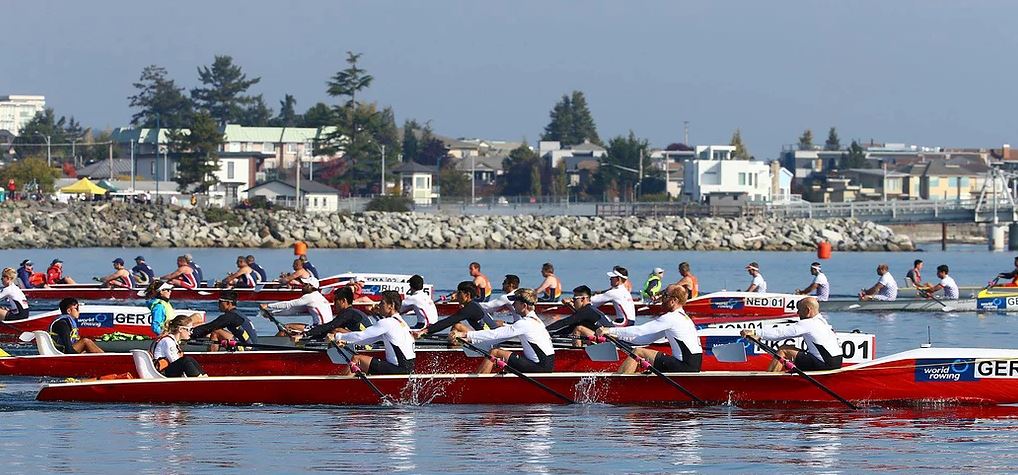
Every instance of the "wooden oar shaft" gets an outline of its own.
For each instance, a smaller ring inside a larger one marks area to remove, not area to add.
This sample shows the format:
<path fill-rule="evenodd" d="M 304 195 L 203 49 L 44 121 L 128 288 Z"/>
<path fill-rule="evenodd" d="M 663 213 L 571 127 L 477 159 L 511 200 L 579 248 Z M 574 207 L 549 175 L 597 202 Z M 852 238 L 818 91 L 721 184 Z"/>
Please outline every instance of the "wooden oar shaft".
<path fill-rule="evenodd" d="M 666 381 L 669 385 L 683 393 L 696 402 L 701 404 L 705 404 L 704 401 L 657 369 L 651 364 L 648 368 L 652 373 Z M 633 349 L 623 342 L 615 337 L 610 335 L 605 335 L 606 339 L 612 343 L 632 358 L 638 361 L 640 357 L 638 357 Z"/>
<path fill-rule="evenodd" d="M 825 385 L 821 383 L 814 378 L 793 365 L 791 367 L 792 371 L 801 376 L 825 392 L 844 404 L 852 410 L 858 410 L 859 407 L 836 393 Z M 778 352 L 764 343 L 754 336 L 746 336 L 751 341 L 752 341 L 759 347 L 776 358 L 783 359 Z"/>
<path fill-rule="evenodd" d="M 574 400 L 554 390 L 542 383 L 514 368 L 507 365 L 504 368 L 519 377 L 529 382 L 562 400 L 570 404 L 575 404 Z M 476 346 L 463 338 L 457 337 L 458 341 L 465 346 L 475 351 L 484 355 L 489 358 L 493 357 L 488 351 Z"/>

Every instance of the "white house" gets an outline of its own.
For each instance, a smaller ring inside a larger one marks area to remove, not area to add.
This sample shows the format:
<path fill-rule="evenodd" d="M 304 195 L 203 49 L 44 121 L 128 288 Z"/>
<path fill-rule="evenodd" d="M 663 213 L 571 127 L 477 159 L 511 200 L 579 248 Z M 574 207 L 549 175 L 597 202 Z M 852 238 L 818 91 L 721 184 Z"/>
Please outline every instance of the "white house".
<path fill-rule="evenodd" d="M 790 186 L 790 176 L 779 176 L 777 181 L 774 180 L 772 173 L 780 173 L 780 167 L 774 172 L 769 164 L 763 161 L 733 159 L 734 147 L 725 145 L 696 146 L 696 158 L 687 160 L 684 164 L 683 175 L 683 194 L 693 201 L 703 201 L 710 193 L 746 193 L 749 200 L 760 201 L 770 200 L 773 195 L 783 195 L 787 196 L 788 192 L 780 190 L 781 186 Z M 776 183 L 779 187 L 776 194 L 773 188 Z"/>
<path fill-rule="evenodd" d="M 6 130 L 15 136 L 19 135 L 21 128 L 34 118 L 37 113 L 45 110 L 45 96 L 37 95 L 8 95 L 4 96 L 0 96 L 0 130 Z"/>
<path fill-rule="evenodd" d="M 337 190 L 321 183 L 308 180 L 300 180 L 300 192 L 304 209 L 310 212 L 333 212 L 338 211 L 339 207 Z M 297 187 L 294 179 L 287 180 L 274 180 L 259 184 L 251 188 L 247 192 L 249 198 L 260 196 L 278 206 L 295 207 L 297 203 Z"/>
<path fill-rule="evenodd" d="M 435 192 L 434 179 L 438 172 L 437 167 L 420 164 L 416 162 L 405 162 L 394 168 L 392 171 L 400 176 L 401 189 L 404 196 L 411 198 L 415 204 L 429 206 L 435 200 L 439 199 L 439 194 Z"/>

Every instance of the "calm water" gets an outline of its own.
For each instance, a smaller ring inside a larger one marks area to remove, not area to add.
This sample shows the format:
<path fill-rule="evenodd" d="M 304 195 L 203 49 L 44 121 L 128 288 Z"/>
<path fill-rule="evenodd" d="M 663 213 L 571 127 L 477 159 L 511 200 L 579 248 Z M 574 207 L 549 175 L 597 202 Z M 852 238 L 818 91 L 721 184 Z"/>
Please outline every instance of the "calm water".
<path fill-rule="evenodd" d="M 256 470 L 275 474 L 312 471 L 444 473 L 511 472 L 608 472 L 783 471 L 836 472 L 929 470 L 998 472 L 1018 471 L 1018 408 L 841 411 L 753 410 L 730 407 L 691 409 L 582 406 L 448 406 L 353 408 L 217 407 L 96 406 L 34 402 L 39 378 L 0 378 L 0 456 L 6 473 L 70 472 L 117 473 L 244 473 Z M 421 273 L 438 288 L 448 289 L 467 277 L 466 264 L 477 259 L 494 282 L 506 273 L 518 273 L 527 285 L 538 284 L 540 264 L 551 260 L 568 288 L 582 283 L 604 288 L 604 272 L 616 264 L 626 266 L 639 281 L 656 265 L 667 269 L 666 280 L 675 280 L 678 261 L 690 260 L 705 289 L 745 287 L 749 279 L 742 269 L 751 259 L 759 262 L 772 290 L 785 291 L 806 285 L 812 253 L 411 251 L 313 250 L 311 256 L 323 273 L 362 271 Z M 877 355 L 910 349 L 926 341 L 928 328 L 935 346 L 1011 347 L 1018 315 L 841 313 L 829 316 L 839 330 L 857 329 L 877 334 Z M 960 284 L 978 285 L 1011 266 L 1012 256 L 963 247 L 943 253 L 837 253 L 823 265 L 837 293 L 846 294 L 873 283 L 877 263 L 888 262 L 899 281 L 916 256 L 927 260 L 927 279 L 937 264 L 947 263 Z M 89 249 L 0 251 L 0 261 L 14 264 L 27 257 L 39 264 L 60 256 L 70 274 L 82 280 L 109 269 L 112 258 L 145 255 L 158 272 L 168 272 L 179 250 Z M 229 271 L 238 250 L 191 250 L 210 278 Z M 287 250 L 252 250 L 272 274 L 283 269 L 293 255 Z"/>

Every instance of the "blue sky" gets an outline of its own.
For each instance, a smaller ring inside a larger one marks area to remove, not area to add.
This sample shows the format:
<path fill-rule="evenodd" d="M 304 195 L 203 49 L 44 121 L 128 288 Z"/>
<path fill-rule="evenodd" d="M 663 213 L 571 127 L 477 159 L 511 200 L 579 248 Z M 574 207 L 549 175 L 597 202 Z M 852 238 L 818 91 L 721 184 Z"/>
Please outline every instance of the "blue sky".
<path fill-rule="evenodd" d="M 829 126 L 837 126 L 844 144 L 853 139 L 955 146 L 997 146 L 1018 141 L 1011 109 L 1018 94 L 1014 83 L 1018 37 L 1013 26 L 1018 2 L 972 1 L 656 1 L 620 2 L 526 1 L 502 2 L 450 1 L 270 1 L 78 2 L 34 0 L 5 2 L 0 37 L 3 54 L 0 94 L 43 94 L 59 114 L 76 116 L 84 124 L 102 128 L 126 125 L 132 115 L 127 100 L 144 65 L 159 64 L 188 89 L 197 83 L 196 67 L 211 63 L 214 54 L 231 54 L 250 76 L 262 76 L 256 88 L 275 110 L 284 93 L 295 94 L 301 111 L 318 101 L 328 101 L 324 82 L 342 66 L 347 49 L 363 53 L 363 64 L 376 79 L 366 98 L 393 107 L 399 119 L 431 120 L 436 132 L 453 136 L 536 140 L 548 119 L 548 112 L 561 95 L 575 89 L 585 91 L 602 138 L 634 131 L 658 147 L 682 139 L 682 121 L 691 121 L 691 143 L 726 143 L 734 128 L 739 128 L 752 155 L 770 159 L 808 127 L 821 143 Z"/>

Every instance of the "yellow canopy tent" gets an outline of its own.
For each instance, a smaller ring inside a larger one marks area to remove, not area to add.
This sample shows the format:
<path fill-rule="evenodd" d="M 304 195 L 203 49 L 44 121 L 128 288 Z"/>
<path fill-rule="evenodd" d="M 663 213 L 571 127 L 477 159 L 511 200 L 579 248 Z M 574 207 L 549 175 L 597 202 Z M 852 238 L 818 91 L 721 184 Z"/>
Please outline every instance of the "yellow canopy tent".
<path fill-rule="evenodd" d="M 108 191 L 92 182 L 87 178 L 82 178 L 81 180 L 60 189 L 61 192 L 66 193 L 89 194 L 99 195 L 104 194 Z"/>

